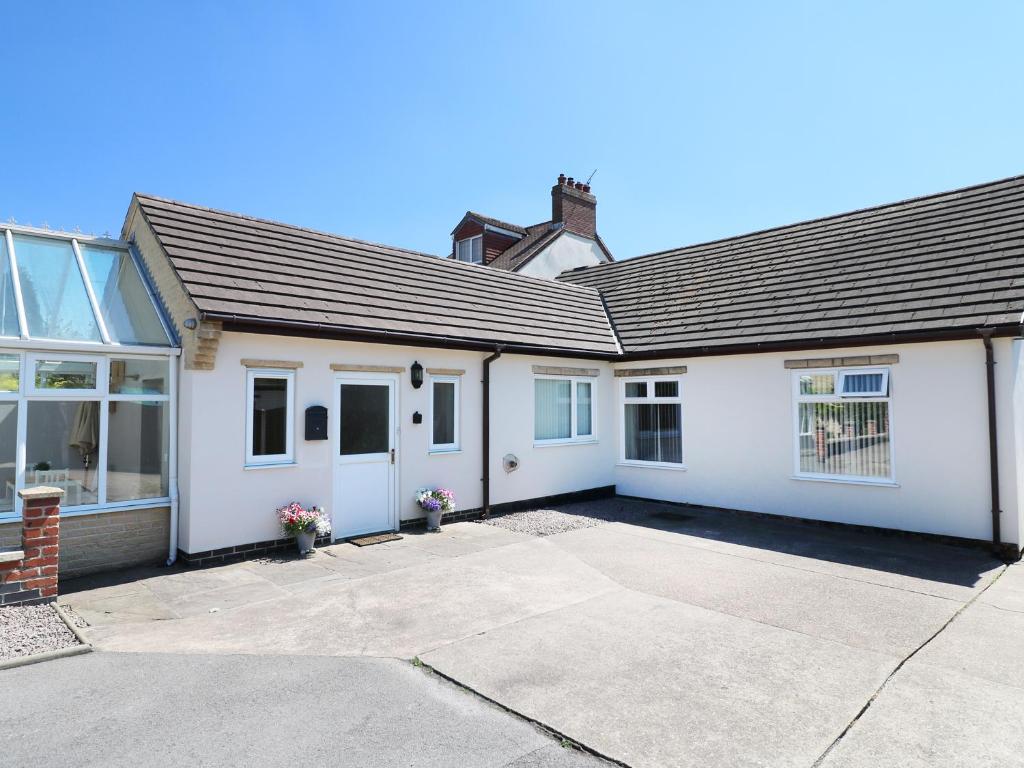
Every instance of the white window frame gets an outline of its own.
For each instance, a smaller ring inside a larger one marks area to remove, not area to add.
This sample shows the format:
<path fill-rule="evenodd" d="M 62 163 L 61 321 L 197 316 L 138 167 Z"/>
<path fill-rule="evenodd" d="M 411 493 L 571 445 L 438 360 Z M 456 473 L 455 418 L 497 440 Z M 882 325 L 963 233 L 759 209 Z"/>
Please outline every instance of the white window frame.
<path fill-rule="evenodd" d="M 15 392 L 0 392 L 0 401 L 18 403 L 14 511 L 0 513 L 0 523 L 21 520 L 22 503 L 16 492 L 26 487 L 27 467 L 28 406 L 29 402 L 66 401 L 70 402 L 95 401 L 99 403 L 99 444 L 96 454 L 97 476 L 96 503 L 73 505 L 62 504 L 61 516 L 71 516 L 129 509 L 141 509 L 170 504 L 170 496 L 107 502 L 107 463 L 109 420 L 109 403 L 114 402 L 165 402 L 168 409 L 168 452 L 176 449 L 176 379 L 173 368 L 178 360 L 172 355 L 126 353 L 115 346 L 106 347 L 110 355 L 84 355 L 57 350 L 51 351 L 25 351 L 0 343 L 0 354 L 19 356 L 19 390 Z M 158 360 L 167 364 L 167 391 L 163 394 L 109 394 L 109 364 L 111 359 L 125 360 L 134 359 Z M 35 364 L 39 359 L 97 362 L 97 387 L 90 390 L 53 389 L 36 389 L 35 384 Z"/>
<path fill-rule="evenodd" d="M 571 435 L 567 438 L 537 439 L 536 434 L 536 388 L 535 383 L 532 389 L 532 400 L 534 447 L 540 447 L 554 445 L 581 444 L 598 443 L 596 418 L 597 408 L 597 377 L 578 376 L 534 375 L 534 383 L 538 380 L 554 380 L 571 382 L 570 392 L 571 428 Z M 588 383 L 591 388 L 590 392 L 591 430 L 590 434 L 578 435 L 577 416 L 577 383 Z"/>
<path fill-rule="evenodd" d="M 896 455 L 895 408 L 889 368 L 819 368 L 815 369 L 797 369 L 792 371 L 792 432 L 794 479 L 863 485 L 896 486 Z M 889 465 L 890 472 L 888 477 L 878 477 L 806 472 L 800 469 L 800 403 L 821 403 L 822 402 L 846 403 L 855 402 L 887 402 L 888 408 Z M 844 375 L 857 373 L 883 373 L 883 394 L 854 393 L 841 394 Z M 808 395 L 800 393 L 800 376 L 834 375 L 834 395 Z"/>
<path fill-rule="evenodd" d="M 459 240 L 456 241 L 455 251 L 456 260 L 466 263 L 480 264 L 483 263 L 483 246 L 482 241 L 483 237 L 482 234 Z M 464 243 L 468 243 L 469 253 L 470 258 L 467 260 L 461 258 L 459 254 L 459 246 Z M 473 259 L 473 241 L 480 241 L 480 257 L 478 261 Z"/>
<path fill-rule="evenodd" d="M 295 464 L 294 451 L 295 405 L 295 371 L 289 369 L 251 368 L 246 370 L 245 425 L 245 468 L 255 468 Z M 286 405 L 286 452 L 281 454 L 254 455 L 252 446 L 253 434 L 254 384 L 256 378 L 279 379 L 287 382 Z"/>
<path fill-rule="evenodd" d="M 669 469 L 686 469 L 685 418 L 683 378 L 676 376 L 654 376 L 652 377 L 622 377 L 620 381 L 620 420 L 619 463 L 623 465 Z M 626 414 L 625 407 L 629 404 L 678 404 L 680 408 L 680 442 L 681 458 L 680 462 L 665 462 L 631 459 L 626 459 Z M 655 383 L 668 381 L 677 382 L 677 395 L 673 397 L 655 397 Z M 626 397 L 627 384 L 645 383 L 647 388 L 645 397 Z"/>
<path fill-rule="evenodd" d="M 448 453 L 460 451 L 461 441 L 460 423 L 461 403 L 461 375 L 430 375 L 429 380 L 430 387 L 429 394 L 428 420 L 429 428 L 429 452 L 434 453 Z M 454 443 L 434 443 L 434 386 L 439 383 L 450 383 L 454 385 L 453 425 L 453 433 Z"/>

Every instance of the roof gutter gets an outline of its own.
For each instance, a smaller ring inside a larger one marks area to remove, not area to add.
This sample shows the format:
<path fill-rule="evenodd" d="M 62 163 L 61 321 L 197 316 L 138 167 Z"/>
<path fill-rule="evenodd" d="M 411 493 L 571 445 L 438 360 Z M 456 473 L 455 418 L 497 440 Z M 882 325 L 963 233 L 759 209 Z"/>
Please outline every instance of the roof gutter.
<path fill-rule="evenodd" d="M 464 339 L 448 336 L 434 336 L 425 334 L 300 321 L 283 321 L 224 313 L 203 311 L 199 313 L 202 320 L 217 320 L 229 327 L 225 329 L 246 332 L 309 336 L 312 331 L 323 337 L 362 342 L 396 344 L 477 351 L 494 349 L 499 346 L 506 352 L 584 359 L 614 360 L 620 356 L 615 353 L 591 351 L 537 345 Z"/>
<path fill-rule="evenodd" d="M 482 490 L 481 519 L 487 519 L 490 514 L 490 364 L 502 356 L 503 346 L 497 345 L 494 352 L 483 360 L 482 389 L 482 479 Z"/>
<path fill-rule="evenodd" d="M 746 354 L 886 345 L 975 339 L 980 331 L 976 326 L 927 331 L 877 334 L 845 337 L 813 337 L 791 341 L 750 342 L 716 346 L 697 346 L 637 352 L 626 352 L 620 356 L 605 355 L 605 359 L 616 361 L 633 361 Z M 1022 328 L 1021 323 L 1005 323 L 984 328 L 993 338 L 1019 336 Z"/>
<path fill-rule="evenodd" d="M 992 329 L 978 329 L 985 351 L 989 452 L 990 489 L 992 528 L 992 552 L 997 556 L 1005 555 L 1001 537 L 1001 523 L 1000 484 L 998 460 L 998 448 L 995 381 L 995 363 L 992 339 L 993 333 Z"/>

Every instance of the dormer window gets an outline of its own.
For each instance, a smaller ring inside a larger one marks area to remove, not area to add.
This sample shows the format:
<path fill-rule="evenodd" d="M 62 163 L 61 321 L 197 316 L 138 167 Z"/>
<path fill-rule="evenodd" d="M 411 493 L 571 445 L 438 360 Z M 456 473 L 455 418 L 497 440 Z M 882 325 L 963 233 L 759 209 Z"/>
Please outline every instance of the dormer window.
<path fill-rule="evenodd" d="M 482 263 L 483 259 L 482 246 L 482 235 L 468 238 L 456 242 L 456 256 L 457 260 L 470 263 Z"/>

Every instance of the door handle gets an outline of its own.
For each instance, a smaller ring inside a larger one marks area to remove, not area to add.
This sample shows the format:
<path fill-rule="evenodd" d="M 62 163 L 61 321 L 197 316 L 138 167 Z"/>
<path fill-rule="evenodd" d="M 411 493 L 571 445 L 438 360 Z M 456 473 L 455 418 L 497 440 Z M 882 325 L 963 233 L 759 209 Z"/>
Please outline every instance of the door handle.
<path fill-rule="evenodd" d="M 393 465 L 395 462 L 395 449 L 393 448 L 391 449 L 390 450 L 390 463 Z"/>

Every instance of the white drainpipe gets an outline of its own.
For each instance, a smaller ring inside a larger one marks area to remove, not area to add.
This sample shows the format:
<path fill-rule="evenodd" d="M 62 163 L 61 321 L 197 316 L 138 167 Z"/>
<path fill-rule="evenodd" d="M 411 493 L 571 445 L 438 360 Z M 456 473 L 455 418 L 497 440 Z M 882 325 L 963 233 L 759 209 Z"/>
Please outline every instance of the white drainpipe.
<path fill-rule="evenodd" d="M 174 564 L 177 558 L 178 542 L 179 503 L 178 484 L 178 453 L 177 444 L 178 420 L 177 416 L 178 404 L 178 364 L 182 357 L 171 357 L 170 363 L 169 436 L 169 469 L 170 520 L 169 529 L 169 549 L 166 563 L 168 567 Z"/>

